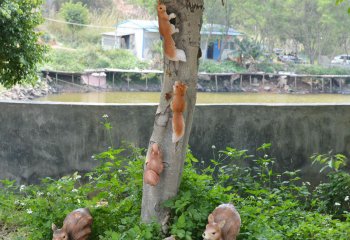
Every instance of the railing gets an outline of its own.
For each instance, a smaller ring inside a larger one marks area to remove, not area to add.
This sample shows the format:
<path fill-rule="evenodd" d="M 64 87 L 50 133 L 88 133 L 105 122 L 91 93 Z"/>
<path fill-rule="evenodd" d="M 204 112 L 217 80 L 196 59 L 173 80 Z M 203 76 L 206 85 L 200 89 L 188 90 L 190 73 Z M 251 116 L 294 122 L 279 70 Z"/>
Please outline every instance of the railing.
<path fill-rule="evenodd" d="M 225 80 L 229 79 L 230 83 L 230 89 L 232 90 L 234 85 L 239 81 L 239 88 L 243 89 L 246 87 L 256 87 L 261 83 L 263 88 L 267 83 L 267 85 L 277 81 L 284 81 L 286 85 L 293 87 L 296 90 L 299 84 L 308 82 L 310 92 L 314 92 L 316 89 L 326 93 L 326 88 L 329 87 L 329 92 L 333 92 L 336 86 L 341 92 L 347 80 L 350 84 L 350 75 L 322 75 L 300 74 L 287 73 L 282 72 L 275 74 L 259 72 L 253 73 L 212 73 L 200 72 L 198 75 L 199 80 L 204 77 L 208 78 L 209 76 L 210 81 L 215 81 L 214 91 L 219 92 L 220 90 L 220 80 L 224 79 Z M 79 84 L 81 83 L 75 83 L 76 78 L 81 78 L 82 75 L 88 75 L 94 73 L 102 73 L 111 74 L 113 89 L 115 86 L 115 75 L 118 73 L 140 74 L 145 75 L 145 86 L 148 90 L 148 74 L 157 74 L 162 75 L 164 71 L 156 70 L 130 70 L 106 68 L 104 69 L 88 69 L 83 72 L 70 72 L 64 71 L 42 70 L 43 75 L 52 79 L 53 77 L 57 84 L 58 76 L 66 76 L 70 78 L 70 81 L 61 79 L 61 81 L 70 82 L 74 84 Z M 160 78 L 160 83 L 162 86 L 162 78 Z M 253 78 L 255 83 L 252 82 Z"/>

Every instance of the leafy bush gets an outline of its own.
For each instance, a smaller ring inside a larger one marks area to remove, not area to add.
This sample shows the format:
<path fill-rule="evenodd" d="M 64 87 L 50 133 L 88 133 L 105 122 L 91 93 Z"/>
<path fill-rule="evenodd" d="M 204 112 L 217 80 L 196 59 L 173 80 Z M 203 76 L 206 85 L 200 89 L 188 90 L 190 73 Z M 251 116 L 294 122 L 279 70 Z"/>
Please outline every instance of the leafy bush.
<path fill-rule="evenodd" d="M 201 60 L 199 64 L 199 72 L 217 73 L 226 72 L 245 72 L 246 70 L 242 67 L 235 63 L 236 62 L 228 61 L 219 62 L 212 60 Z"/>
<path fill-rule="evenodd" d="M 84 69 L 99 68 L 109 68 L 132 69 L 138 68 L 143 69 L 149 67 L 147 62 L 138 60 L 130 51 L 121 49 L 109 51 L 105 51 L 99 48 L 93 47 L 88 48 L 76 50 L 72 49 L 54 49 L 49 53 L 48 60 L 43 67 L 50 69 L 68 71 L 83 71 Z"/>
<path fill-rule="evenodd" d="M 344 214 L 350 213 L 350 174 L 340 169 L 346 165 L 346 158 L 344 155 L 340 154 L 333 155 L 331 151 L 329 153 L 325 154 L 316 155 L 312 156 L 313 163 L 319 163 L 323 166 L 320 171 L 321 172 L 327 168 L 331 170 L 327 175 L 328 181 L 317 186 L 314 193 L 315 197 L 315 204 L 320 212 L 334 215 L 334 217 L 340 218 L 344 218 Z"/>
<path fill-rule="evenodd" d="M 72 49 L 52 49 L 54 50 L 50 51 L 47 57 L 47 62 L 43 63 L 43 68 L 52 69 L 60 71 L 80 71 L 84 70 L 85 67 L 80 60 L 81 56 L 79 51 Z"/>
<path fill-rule="evenodd" d="M 324 67 L 320 65 L 309 65 L 296 64 L 294 67 L 296 73 L 304 74 L 319 75 L 348 75 L 350 74 L 350 70 L 349 68 L 335 67 Z"/>
<path fill-rule="evenodd" d="M 41 11 L 37 10 L 43 2 L 39 0 L 35 1 L 7 0 L 0 1 L 0 41 L 1 45 L 0 52 L 0 83 L 6 87 L 10 87 L 18 83 L 22 83 L 29 82 L 33 83 L 37 81 L 37 64 L 43 61 L 44 54 L 46 49 L 44 45 L 38 43 L 40 33 L 35 30 L 42 21 Z"/>
<path fill-rule="evenodd" d="M 115 239 L 140 239 L 140 235 L 145 239 L 152 239 L 152 234 L 161 236 L 159 225 L 155 224 L 143 225 L 145 224 L 134 224 L 140 222 L 143 165 L 144 159 L 141 155 L 142 150 L 129 148 L 127 149 L 112 149 L 94 156 L 95 160 L 100 161 L 101 165 L 91 172 L 83 176 L 76 173 L 70 176 L 66 176 L 56 181 L 49 178 L 43 179 L 41 186 L 15 186 L 12 182 L 2 181 L 5 188 L 1 192 L 1 204 L 6 207 L 1 206 L 0 218 L 0 222 L 4 221 L 9 224 L 16 224 L 20 230 L 20 236 L 26 237 L 26 239 L 49 239 L 52 234 L 50 226 L 52 222 L 60 225 L 63 221 L 64 217 L 71 211 L 80 207 L 89 207 L 94 218 L 92 239 L 112 239 L 109 237 L 117 237 Z M 129 154 L 124 158 L 121 153 L 128 150 Z"/>
<path fill-rule="evenodd" d="M 103 9 L 110 8 L 113 4 L 112 0 L 52 0 L 52 3 L 56 5 L 59 8 L 57 9 L 61 8 L 61 5 L 67 3 L 71 2 L 75 3 L 79 3 L 79 2 L 83 4 L 87 7 L 92 10 L 99 10 Z"/>
<path fill-rule="evenodd" d="M 60 13 L 67 22 L 81 24 L 87 24 L 88 22 L 89 12 L 87 8 L 80 2 L 75 3 L 69 2 L 65 2 L 67 3 L 64 3 L 60 11 Z M 74 31 L 81 29 L 82 29 L 82 26 L 70 24 L 69 27 Z"/>
<path fill-rule="evenodd" d="M 268 73 L 276 73 L 280 71 L 293 72 L 297 74 L 323 75 L 349 75 L 350 73 L 350 69 L 346 68 L 338 67 L 326 67 L 319 65 L 296 64 L 288 63 L 289 64 L 276 63 L 265 61 L 258 63 L 256 65 L 257 70 L 260 71 Z"/>
<path fill-rule="evenodd" d="M 258 71 L 260 71 L 268 73 L 276 73 L 280 71 L 287 71 L 288 67 L 289 66 L 284 64 L 278 63 L 274 63 L 267 61 L 263 61 L 261 62 L 256 64 L 256 67 Z"/>
<path fill-rule="evenodd" d="M 170 233 L 181 239 L 200 239 L 207 222 L 207 216 L 217 205 L 227 202 L 234 203 L 241 216 L 242 224 L 239 239 L 348 239 L 350 232 L 350 213 L 343 214 L 343 221 L 332 219 L 333 216 L 311 211 L 316 199 L 311 199 L 312 195 L 305 184 L 300 185 L 297 171 L 293 172 L 275 173 L 273 167 L 275 160 L 268 155 L 270 144 L 265 144 L 258 149 L 258 157 L 248 155 L 246 151 L 228 147 L 223 151 L 216 152 L 209 166 L 204 162 L 200 162 L 188 151 L 179 195 L 163 204 L 171 210 Z M 60 225 L 66 214 L 78 207 L 89 207 L 94 218 L 92 239 L 164 239 L 159 225 L 155 223 L 147 224 L 140 224 L 143 167 L 144 161 L 144 150 L 127 147 L 116 149 L 112 147 L 107 151 L 92 157 L 101 164 L 92 171 L 82 176 L 77 173 L 55 180 L 49 178 L 43 179 L 42 184 L 38 186 L 18 186 L 13 182 L 5 180 L 1 182 L 3 186 L 0 190 L 0 223 L 18 229 L 12 233 L 13 239 L 50 239 L 51 233 L 50 227 L 52 222 Z M 102 122 L 107 129 L 112 130 L 105 117 Z M 245 163 L 250 160 L 252 167 Z"/>
<path fill-rule="evenodd" d="M 243 62 L 245 62 L 250 59 L 256 60 L 261 56 L 263 55 L 263 49 L 262 45 L 258 42 L 252 39 L 250 39 L 246 37 L 242 38 L 244 39 L 234 38 L 234 42 L 236 46 L 239 53 L 239 55 L 243 57 Z"/>
<path fill-rule="evenodd" d="M 262 152 L 262 157 L 256 159 L 245 151 L 229 148 L 219 153 L 219 159 L 212 159 L 212 167 L 207 167 L 202 170 L 194 167 L 200 163 L 189 152 L 187 156 L 183 179 L 179 195 L 174 199 L 170 200 L 166 204 L 172 211 L 171 233 L 175 235 L 180 239 L 199 239 L 207 222 L 206 217 L 217 205 L 223 202 L 233 202 L 240 213 L 242 221 L 241 232 L 238 239 L 345 239 L 349 236 L 350 214 L 344 222 L 332 220 L 332 216 L 309 211 L 306 203 L 310 195 L 306 184 L 298 185 L 299 178 L 297 172 L 273 173 L 274 160 L 267 155 L 270 144 L 265 144 L 257 150 Z M 253 159 L 256 164 L 252 167 L 240 167 L 247 159 Z M 222 164 L 229 159 L 230 164 Z"/>

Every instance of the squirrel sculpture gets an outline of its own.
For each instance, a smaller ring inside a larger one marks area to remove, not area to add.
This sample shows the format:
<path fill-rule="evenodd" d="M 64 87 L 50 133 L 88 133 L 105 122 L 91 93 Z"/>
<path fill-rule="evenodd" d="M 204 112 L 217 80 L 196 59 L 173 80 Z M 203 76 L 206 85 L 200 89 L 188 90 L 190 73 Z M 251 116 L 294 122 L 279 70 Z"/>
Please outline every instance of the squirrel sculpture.
<path fill-rule="evenodd" d="M 175 143 L 177 142 L 183 137 L 185 128 L 185 124 L 183 116 L 183 112 L 186 106 L 185 96 L 187 88 L 187 87 L 184 83 L 177 81 L 175 81 L 175 83 L 173 87 L 173 99 L 171 103 L 171 108 L 173 113 L 172 124 L 173 131 L 172 138 L 172 142 Z"/>
<path fill-rule="evenodd" d="M 146 162 L 146 169 L 144 175 L 144 179 L 145 183 L 151 185 L 151 186 L 155 186 L 159 183 L 160 179 L 160 175 L 164 168 L 162 152 L 161 152 L 158 144 L 154 143 L 151 147 L 151 150 L 147 157 Z"/>
<path fill-rule="evenodd" d="M 172 13 L 168 15 L 166 11 L 166 6 L 158 1 L 157 11 L 158 13 L 158 18 L 159 30 L 160 34 L 163 38 L 163 44 L 164 54 L 169 60 L 174 61 L 181 61 L 186 62 L 186 56 L 184 51 L 180 49 L 176 49 L 175 42 L 172 37 L 172 34 L 179 32 L 179 29 L 176 29 L 174 25 L 172 25 L 169 21 L 177 16 L 173 13 Z"/>
<path fill-rule="evenodd" d="M 205 240 L 236 240 L 237 235 L 239 234 L 241 222 L 240 216 L 238 212 L 235 208 L 233 204 L 220 204 L 208 217 L 208 223 L 204 232 L 202 236 Z"/>
<path fill-rule="evenodd" d="M 90 236 L 93 219 L 90 212 L 88 208 L 80 208 L 75 210 L 68 214 L 64 220 L 62 229 L 58 229 L 55 224 L 52 224 L 53 236 L 52 240 L 86 240 Z"/>

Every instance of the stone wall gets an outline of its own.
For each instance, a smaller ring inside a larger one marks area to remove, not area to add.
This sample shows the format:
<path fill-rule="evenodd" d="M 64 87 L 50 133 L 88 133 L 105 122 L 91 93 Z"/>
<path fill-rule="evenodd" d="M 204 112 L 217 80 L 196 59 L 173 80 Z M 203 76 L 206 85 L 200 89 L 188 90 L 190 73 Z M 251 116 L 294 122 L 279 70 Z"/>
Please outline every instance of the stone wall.
<path fill-rule="evenodd" d="M 123 141 L 131 142 L 135 146 L 146 147 L 152 131 L 156 105 L 73 104 L 20 102 L 0 102 L 0 179 L 9 178 L 22 182 L 36 183 L 40 178 L 48 176 L 55 178 L 74 171 L 87 171 L 97 164 L 90 156 L 105 150 L 109 146 L 107 133 L 101 123 L 103 114 L 107 114 L 112 125 L 112 137 L 116 147 Z M 349 156 L 350 146 L 350 105 L 201 105 L 196 107 L 193 126 L 189 144 L 195 156 L 204 161 L 213 158 L 212 148 L 215 144 L 216 150 L 223 149 L 228 146 L 240 149 L 248 149 L 250 154 L 255 154 L 255 149 L 264 143 L 272 143 L 271 155 L 277 159 L 277 167 L 281 170 L 301 169 L 307 180 L 314 182 L 319 181 L 318 169 L 311 167 L 308 158 L 314 153 L 324 153 L 332 150 L 337 153 L 343 153 Z"/>

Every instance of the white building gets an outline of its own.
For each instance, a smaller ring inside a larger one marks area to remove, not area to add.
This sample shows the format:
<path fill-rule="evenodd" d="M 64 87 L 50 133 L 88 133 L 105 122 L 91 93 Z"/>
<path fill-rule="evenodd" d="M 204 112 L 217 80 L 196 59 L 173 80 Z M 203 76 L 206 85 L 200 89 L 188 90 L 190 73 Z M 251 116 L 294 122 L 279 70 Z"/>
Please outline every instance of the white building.
<path fill-rule="evenodd" d="M 101 43 L 103 49 L 115 49 L 119 48 L 124 49 L 129 49 L 140 59 L 149 59 L 152 57 L 151 50 L 155 43 L 161 40 L 158 28 L 158 21 L 154 20 L 126 20 L 116 25 L 116 31 L 112 32 L 103 33 Z M 232 28 L 227 28 L 222 25 L 212 24 L 214 25 L 203 25 L 201 33 L 201 49 L 206 55 L 204 58 L 213 59 L 217 60 L 220 55 L 222 44 L 222 39 L 225 38 L 228 43 L 223 51 L 224 52 L 234 49 L 233 41 L 235 37 L 243 35 Z M 207 51 L 203 51 L 206 46 Z"/>

